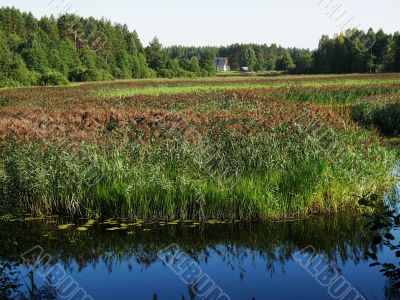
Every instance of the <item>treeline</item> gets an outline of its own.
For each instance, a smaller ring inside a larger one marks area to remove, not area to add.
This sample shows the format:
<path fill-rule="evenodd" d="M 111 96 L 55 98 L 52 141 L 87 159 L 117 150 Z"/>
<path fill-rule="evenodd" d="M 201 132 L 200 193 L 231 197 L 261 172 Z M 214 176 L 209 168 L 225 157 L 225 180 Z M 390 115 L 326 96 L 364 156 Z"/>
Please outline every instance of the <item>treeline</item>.
<path fill-rule="evenodd" d="M 400 33 L 387 34 L 380 30 L 375 33 L 371 28 L 367 33 L 357 30 L 349 30 L 332 38 L 324 35 L 320 40 L 318 49 L 313 54 L 312 72 L 319 73 L 370 73 L 393 72 L 400 72 Z"/>
<path fill-rule="evenodd" d="M 169 55 L 175 59 L 189 59 L 206 51 L 212 51 L 215 56 L 228 57 L 231 68 L 236 71 L 245 66 L 254 71 L 282 71 L 295 74 L 366 73 L 395 72 L 400 72 L 400 33 L 387 34 L 380 30 L 375 33 L 371 28 L 368 32 L 352 29 L 331 38 L 327 36 L 322 36 L 317 49 L 313 51 L 295 48 L 286 49 L 276 45 L 236 44 L 225 47 L 188 47 L 176 46 L 168 48 Z"/>
<path fill-rule="evenodd" d="M 400 33 L 386 34 L 381 30 L 375 33 L 371 29 L 366 33 L 355 29 L 331 38 L 323 36 L 316 51 L 293 48 L 286 49 L 276 45 L 236 44 L 224 47 L 189 47 L 175 46 L 166 48 L 155 38 L 146 48 L 142 45 L 135 31 L 131 32 L 126 25 L 114 24 L 105 19 L 84 18 L 69 14 L 58 17 L 44 17 L 38 20 L 30 13 L 25 13 L 13 8 L 0 8 L 0 86 L 41 85 L 58 85 L 73 82 L 159 77 L 194 77 L 215 75 L 214 57 L 228 57 L 231 68 L 237 70 L 246 65 L 251 71 L 279 71 L 298 74 L 317 73 L 384 72 L 400 72 Z"/>
<path fill-rule="evenodd" d="M 184 77 L 209 76 L 215 73 L 213 53 L 205 53 L 198 57 L 191 58 L 188 64 L 171 59 L 156 38 L 145 48 L 141 43 L 136 32 L 130 32 L 126 25 L 114 24 L 104 19 L 84 18 L 74 15 L 63 15 L 58 18 L 52 17 L 44 17 L 38 20 L 30 13 L 25 13 L 13 8 L 0 8 L 0 86 L 39 85 L 57 85 L 74 82 L 157 77 Z"/>

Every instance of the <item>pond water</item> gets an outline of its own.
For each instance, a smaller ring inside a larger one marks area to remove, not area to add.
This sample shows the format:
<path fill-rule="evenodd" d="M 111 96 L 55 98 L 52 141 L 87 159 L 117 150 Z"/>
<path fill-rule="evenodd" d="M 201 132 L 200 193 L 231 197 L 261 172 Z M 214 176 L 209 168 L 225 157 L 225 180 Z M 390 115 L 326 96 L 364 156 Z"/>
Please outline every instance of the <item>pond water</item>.
<path fill-rule="evenodd" d="M 146 223 L 140 220 L 73 220 L 55 216 L 47 218 L 19 217 L 0 217 L 0 299 L 128 299 L 151 300 L 182 300 L 205 299 L 213 300 L 312 299 L 400 299 L 400 267 L 397 280 L 390 280 L 382 269 L 385 265 L 376 265 L 378 260 L 393 269 L 399 265 L 400 252 L 385 242 L 385 235 L 390 231 L 372 231 L 367 227 L 368 219 L 362 216 L 342 214 L 334 216 L 324 216 L 295 221 L 270 223 L 211 222 L 201 223 L 189 220 L 168 222 Z M 384 197 L 391 208 L 399 206 L 400 184 Z M 390 241 L 393 246 L 400 242 L 400 233 L 392 228 Z M 377 242 L 377 234 L 384 239 Z"/>
<path fill-rule="evenodd" d="M 366 220 L 362 217 L 341 215 L 322 217 L 299 221 L 266 224 L 254 223 L 217 223 L 173 222 L 169 224 L 143 224 L 139 221 L 133 224 L 115 224 L 114 220 L 102 224 L 79 220 L 87 226 L 78 230 L 78 226 L 58 226 L 72 221 L 56 217 L 42 220 L 10 220 L 0 222 L 1 245 L 0 250 L 0 283 L 2 296 L 7 288 L 11 293 L 8 297 L 18 299 L 137 299 L 141 300 L 196 299 L 308 299 L 399 299 L 391 287 L 390 281 L 379 272 L 379 268 L 369 266 L 373 262 L 368 255 L 372 250 L 385 262 L 396 262 L 395 254 L 383 245 L 374 245 L 372 232 L 365 228 Z"/>

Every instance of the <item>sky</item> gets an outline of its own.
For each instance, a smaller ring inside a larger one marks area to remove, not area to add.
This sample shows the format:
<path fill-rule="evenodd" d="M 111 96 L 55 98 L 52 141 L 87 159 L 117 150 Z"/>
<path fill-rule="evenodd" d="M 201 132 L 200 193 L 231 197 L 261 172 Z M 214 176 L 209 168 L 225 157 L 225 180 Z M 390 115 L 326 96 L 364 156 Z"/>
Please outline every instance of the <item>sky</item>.
<path fill-rule="evenodd" d="M 146 45 L 156 35 L 163 45 L 203 46 L 207 45 L 218 46 L 236 43 L 274 43 L 287 47 L 296 47 L 314 49 L 318 46 L 318 41 L 323 34 L 333 35 L 351 27 L 366 30 L 371 27 L 377 30 L 381 28 L 386 32 L 391 33 L 400 30 L 400 0 L 302 0 L 171 0 L 116 0 L 112 1 L 98 0 L 0 0 L 0 6 L 13 6 L 25 12 L 31 12 L 37 17 L 73 13 L 86 17 L 92 16 L 98 18 L 104 17 L 114 22 L 125 24 L 132 30 L 136 30 L 142 42 Z"/>

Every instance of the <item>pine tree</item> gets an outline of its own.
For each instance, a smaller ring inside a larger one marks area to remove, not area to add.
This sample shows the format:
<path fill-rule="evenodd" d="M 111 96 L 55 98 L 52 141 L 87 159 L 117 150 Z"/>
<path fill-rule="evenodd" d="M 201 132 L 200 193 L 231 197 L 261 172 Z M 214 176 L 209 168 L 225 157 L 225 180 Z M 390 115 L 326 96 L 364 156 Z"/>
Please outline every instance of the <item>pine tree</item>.
<path fill-rule="evenodd" d="M 400 32 L 396 32 L 393 37 L 394 49 L 394 71 L 396 72 L 400 72 Z"/>
<path fill-rule="evenodd" d="M 202 75 L 201 74 L 201 70 L 198 57 L 197 56 L 193 56 L 190 61 L 189 66 L 189 71 L 193 73 L 198 76 Z"/>
<path fill-rule="evenodd" d="M 162 45 L 157 38 L 156 36 L 150 43 L 148 47 L 146 49 L 147 60 L 149 67 L 157 71 L 161 70 L 166 68 L 167 60 L 167 56 L 162 47 Z"/>
<path fill-rule="evenodd" d="M 256 55 L 254 49 L 251 47 L 246 47 L 244 51 L 244 65 L 248 67 L 251 70 L 253 70 L 255 65 L 256 65 L 257 61 Z"/>

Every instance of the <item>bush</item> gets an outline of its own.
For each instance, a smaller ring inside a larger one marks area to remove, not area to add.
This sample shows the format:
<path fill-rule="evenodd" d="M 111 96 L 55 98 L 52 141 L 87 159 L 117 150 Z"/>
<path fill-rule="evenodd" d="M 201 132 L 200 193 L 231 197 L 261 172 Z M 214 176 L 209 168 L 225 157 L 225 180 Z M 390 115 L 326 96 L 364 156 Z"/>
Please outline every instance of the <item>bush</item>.
<path fill-rule="evenodd" d="M 68 77 L 70 81 L 75 82 L 80 82 L 95 81 L 100 80 L 101 76 L 97 70 L 94 70 L 88 69 L 82 66 L 79 66 L 70 72 Z"/>
<path fill-rule="evenodd" d="M 97 72 L 97 76 L 99 79 L 97 80 L 106 81 L 110 81 L 115 79 L 108 71 L 104 70 L 100 70 Z"/>
<path fill-rule="evenodd" d="M 156 71 L 150 68 L 145 68 L 142 73 L 142 76 L 139 78 L 156 78 L 157 76 L 157 75 Z"/>
<path fill-rule="evenodd" d="M 0 88 L 11 87 L 18 87 L 23 85 L 21 83 L 9 78 L 6 78 L 0 77 Z"/>
<path fill-rule="evenodd" d="M 353 120 L 364 126 L 372 126 L 376 128 L 383 134 L 389 136 L 393 136 L 400 135 L 400 101 L 394 101 L 396 102 L 380 103 L 360 103 L 353 106 L 351 110 L 351 116 Z"/>
<path fill-rule="evenodd" d="M 48 71 L 44 74 L 40 75 L 38 80 L 38 84 L 42 86 L 53 86 L 66 85 L 69 83 L 67 79 L 64 76 L 64 75 L 59 72 L 55 71 Z"/>
<path fill-rule="evenodd" d="M 79 66 L 69 72 L 68 76 L 68 80 L 72 82 L 83 82 L 83 74 L 84 74 L 86 70 L 87 69 L 81 66 Z"/>

